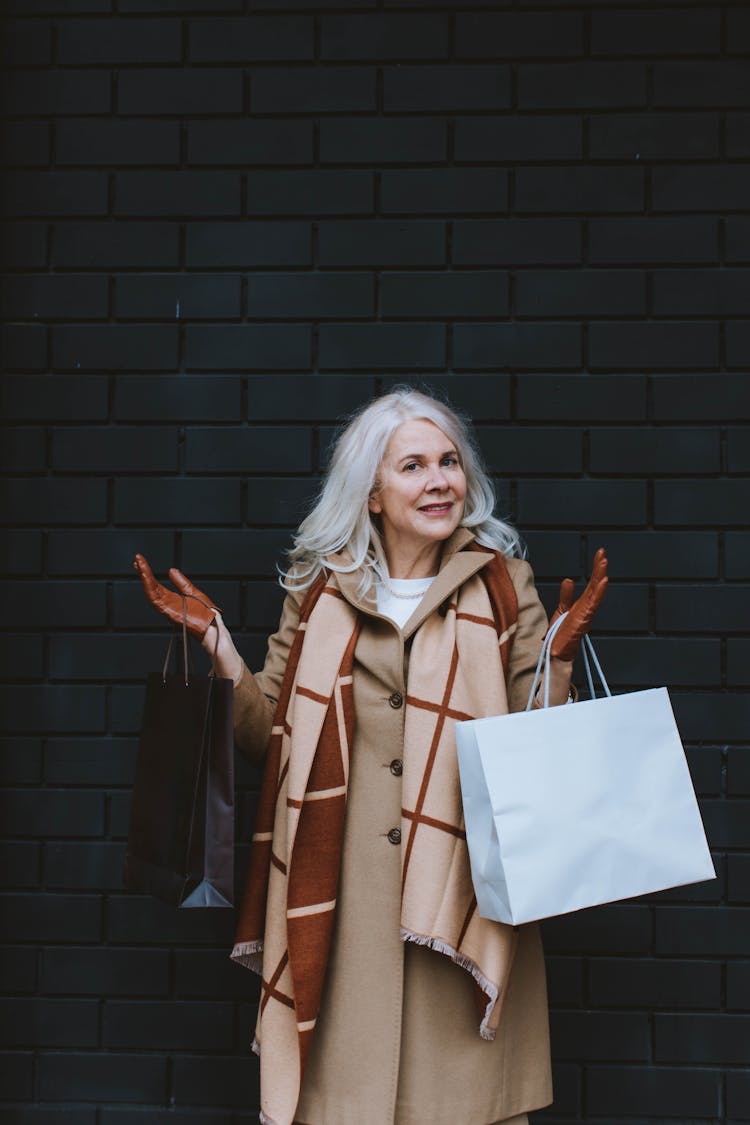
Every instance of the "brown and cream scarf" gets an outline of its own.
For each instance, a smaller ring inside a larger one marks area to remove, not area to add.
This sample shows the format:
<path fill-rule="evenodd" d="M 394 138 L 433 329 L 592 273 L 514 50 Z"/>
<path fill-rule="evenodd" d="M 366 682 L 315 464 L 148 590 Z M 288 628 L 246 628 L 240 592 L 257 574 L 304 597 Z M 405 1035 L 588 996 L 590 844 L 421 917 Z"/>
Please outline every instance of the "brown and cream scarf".
<path fill-rule="evenodd" d="M 340 593 L 335 573 L 319 576 L 305 597 L 281 688 L 269 745 L 245 891 L 231 958 L 260 974 L 262 982 L 254 1048 L 261 1056 L 261 1121 L 266 1125 L 292 1125 L 304 1070 L 318 1013 L 334 922 L 351 750 L 355 726 L 352 673 L 361 615 Z M 517 940 L 516 929 L 478 916 L 465 835 L 453 722 L 508 712 L 505 680 L 518 610 L 514 587 L 501 554 L 494 552 L 492 560 L 453 593 L 445 610 L 432 613 L 415 632 L 410 657 L 404 721 L 403 776 L 401 937 L 448 955 L 472 975 L 479 1003 L 479 1034 L 494 1039 Z"/>

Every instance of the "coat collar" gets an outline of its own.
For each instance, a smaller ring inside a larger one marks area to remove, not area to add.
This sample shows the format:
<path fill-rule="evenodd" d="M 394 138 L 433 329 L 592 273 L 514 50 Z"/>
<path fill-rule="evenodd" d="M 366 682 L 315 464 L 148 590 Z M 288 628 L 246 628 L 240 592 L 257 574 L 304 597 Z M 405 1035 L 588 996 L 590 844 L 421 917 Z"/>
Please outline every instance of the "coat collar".
<path fill-rule="evenodd" d="M 444 543 L 438 573 L 413 613 L 400 630 L 406 640 L 434 610 L 461 585 L 490 561 L 493 556 L 491 550 L 483 551 L 464 550 L 475 537 L 471 529 L 459 526 Z M 348 573 L 334 572 L 340 590 L 347 601 L 358 610 L 394 624 L 391 619 L 378 612 L 374 588 L 370 589 L 364 599 L 358 598 L 356 593 L 362 574 L 362 567 Z M 351 564 L 351 556 L 345 547 L 341 552 L 330 554 L 327 558 L 339 565 Z"/>

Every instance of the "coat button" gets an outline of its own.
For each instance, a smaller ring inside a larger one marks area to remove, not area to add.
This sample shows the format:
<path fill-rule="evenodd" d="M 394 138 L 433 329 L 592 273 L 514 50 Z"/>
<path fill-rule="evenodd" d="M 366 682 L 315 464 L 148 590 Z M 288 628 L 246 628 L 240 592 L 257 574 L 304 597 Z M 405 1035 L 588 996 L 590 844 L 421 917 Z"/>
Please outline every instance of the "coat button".
<path fill-rule="evenodd" d="M 401 840 L 401 830 L 398 828 L 392 828 L 387 835 L 388 841 L 395 845 L 400 844 Z"/>
<path fill-rule="evenodd" d="M 395 776 L 401 776 L 403 771 L 403 763 L 401 759 L 394 759 L 390 764 L 390 772 Z"/>
<path fill-rule="evenodd" d="M 397 691 L 394 691 L 389 698 L 389 703 L 392 708 L 397 709 L 401 707 L 403 703 L 403 697 L 401 693 Z"/>

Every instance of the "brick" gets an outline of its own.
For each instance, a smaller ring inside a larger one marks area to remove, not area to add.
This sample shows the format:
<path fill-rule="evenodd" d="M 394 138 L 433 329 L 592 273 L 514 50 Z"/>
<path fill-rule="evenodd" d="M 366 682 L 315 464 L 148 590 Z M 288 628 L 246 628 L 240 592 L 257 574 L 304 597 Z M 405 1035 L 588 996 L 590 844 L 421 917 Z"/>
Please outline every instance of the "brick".
<path fill-rule="evenodd" d="M 323 273 L 289 274 L 274 272 L 248 275 L 247 303 L 249 316 L 255 319 L 286 319 L 290 318 L 313 319 L 351 317 L 373 317 L 375 308 L 374 285 L 372 274 L 340 272 L 328 274 Z M 389 314 L 382 308 L 383 315 Z"/>
<path fill-rule="evenodd" d="M 523 540 L 528 550 L 528 559 L 533 568 L 537 582 L 546 577 L 556 577 L 560 574 L 571 575 L 580 573 L 580 536 L 574 532 L 558 532 L 557 530 L 551 533 L 540 531 L 524 532 Z"/>
<path fill-rule="evenodd" d="M 0 469 L 5 472 L 30 472 L 43 471 L 46 465 L 46 435 L 44 429 L 37 427 L 16 427 L 15 429 L 5 428 L 0 429 Z"/>
<path fill-rule="evenodd" d="M 83 369 L 90 370 L 173 370 L 177 365 L 178 328 L 167 325 L 137 326 L 109 324 L 105 326 L 60 326 L 53 329 L 53 364 L 59 370 Z"/>
<path fill-rule="evenodd" d="M 90 530 L 69 529 L 49 532 L 47 538 L 47 570 L 51 575 L 98 576 L 132 575 L 133 556 L 139 551 L 147 557 L 154 567 L 164 570 L 170 565 L 173 557 L 173 538 L 170 532 L 157 530 L 102 529 Z"/>
<path fill-rule="evenodd" d="M 195 1056 L 175 1057 L 173 1078 L 176 1095 L 180 1102 L 207 1104 L 214 1106 L 245 1106 L 258 1104 L 258 1074 L 247 1066 L 247 1061 L 239 1058 L 203 1058 Z"/>
<path fill-rule="evenodd" d="M 119 376 L 115 381 L 114 417 L 119 421 L 227 422 L 240 420 L 242 389 L 240 379 L 235 377 L 182 375 L 174 376 Z"/>
<path fill-rule="evenodd" d="M 354 324 L 321 324 L 319 331 L 319 364 L 321 369 L 335 370 L 346 369 L 372 369 L 377 370 L 398 368 L 421 369 L 443 367 L 445 359 L 445 329 L 439 323 L 412 323 L 406 324 L 388 323 Z"/>
<path fill-rule="evenodd" d="M 619 1067 L 604 1066 L 587 1068 L 586 1106 L 589 1114 L 651 1114 L 657 1117 L 712 1117 L 720 1113 L 721 1091 L 721 1073 L 717 1070 L 690 1071 L 680 1067 Z"/>
<path fill-rule="evenodd" d="M 176 20 L 164 19 L 134 19 L 108 18 L 60 24 L 58 28 L 58 61 L 64 65 L 116 65 L 124 63 L 150 64 L 180 62 L 181 56 L 180 27 Z"/>
<path fill-rule="evenodd" d="M 235 69 L 192 68 L 166 69 L 123 70 L 120 74 L 118 92 L 120 115 L 183 115 L 215 113 L 238 113 L 242 111 L 242 74 Z"/>
<path fill-rule="evenodd" d="M 162 1003 L 143 1001 L 109 1001 L 104 1006 L 103 1043 L 109 1048 L 152 1048 L 188 1050 L 226 1050 L 232 1047 L 234 1006 L 228 1003 L 190 1002 L 172 1001 L 168 1006 Z"/>
<path fill-rule="evenodd" d="M 750 858 L 745 854 L 731 854 L 727 856 L 728 874 L 728 902 L 733 903 L 745 903 L 750 902 Z M 747 802 L 740 802 L 740 812 L 746 814 Z"/>
<path fill-rule="evenodd" d="M 3 178 L 3 200 L 4 214 L 22 217 L 28 216 L 107 215 L 107 177 L 105 172 L 36 172 L 8 172 Z"/>
<path fill-rule="evenodd" d="M 309 428 L 291 427 L 256 426 L 249 428 L 194 427 L 188 431 L 186 441 L 186 472 L 221 472 L 242 474 L 256 472 L 308 472 L 312 462 L 312 432 Z"/>
<path fill-rule="evenodd" d="M 493 168 L 448 168 L 444 169 L 384 170 L 381 174 L 381 210 L 385 213 L 432 213 L 448 212 L 455 214 L 483 211 L 501 212 L 507 209 L 508 199 L 507 171 Z"/>
<path fill-rule="evenodd" d="M 61 166 L 108 165 L 112 166 L 142 164 L 177 165 L 180 160 L 179 124 L 175 122 L 151 122 L 110 119 L 106 121 L 79 119 L 68 119 L 58 123 L 56 130 L 56 161 Z"/>
<path fill-rule="evenodd" d="M 93 687 L 45 685 L 41 686 L 23 685 L 0 688 L 0 699 L 3 703 L 6 731 L 23 733 L 36 731 L 101 732 L 105 722 L 104 689 Z"/>
<path fill-rule="evenodd" d="M 83 275 L 57 274 L 15 275 L 6 277 L 0 287 L 0 315 L 7 319 L 104 319 L 108 316 L 107 278 Z"/>
<path fill-rule="evenodd" d="M 520 64 L 519 69 L 518 104 L 522 110 L 550 108 L 575 108 L 590 109 L 612 107 L 641 107 L 646 105 L 646 75 L 644 65 L 633 62 L 605 62 L 583 61 L 557 63 L 552 66 L 548 64 Z"/>
<path fill-rule="evenodd" d="M 599 1013 L 595 1012 L 553 1011 L 550 1015 L 550 1029 L 553 1052 L 556 1058 L 565 1059 L 585 1058 L 589 1060 L 609 1059 L 646 1060 L 649 1055 L 649 1024 L 647 1014 L 625 1013 Z"/>
<path fill-rule="evenodd" d="M 342 66 L 330 67 L 301 66 L 293 68 L 271 67 L 255 70 L 252 78 L 250 98 L 250 106 L 252 114 L 328 113 L 345 112 L 375 112 L 377 108 L 376 93 L 376 70 L 372 67 L 354 67 Z"/>
<path fill-rule="evenodd" d="M 109 801 L 108 820 L 108 832 L 114 838 L 120 838 L 124 841 L 129 833 L 131 803 L 132 795 L 131 791 L 118 791 L 111 794 Z M 138 714 L 134 715 L 133 730 L 137 729 L 139 717 L 143 710 L 142 702 L 143 698 L 143 689 L 123 688 L 116 688 L 113 694 L 113 728 L 118 730 L 126 724 L 121 724 L 121 716 L 125 709 L 121 705 L 124 697 L 131 702 L 138 698 Z"/>
<path fill-rule="evenodd" d="M 508 273 L 500 271 L 421 272 L 413 271 L 381 274 L 380 283 L 380 312 L 385 317 L 430 316 L 445 318 L 462 317 L 507 316 L 509 304 L 509 290 Z"/>
<path fill-rule="evenodd" d="M 33 523 L 102 523 L 106 517 L 106 482 L 83 479 L 73 480 L 30 477 L 0 480 L 0 504 L 6 520 L 20 524 Z"/>
<path fill-rule="evenodd" d="M 308 325 L 287 323 L 282 325 L 258 324 L 223 326 L 189 326 L 186 330 L 186 362 L 188 370 L 284 370 L 305 369 L 309 367 L 311 355 L 311 331 Z"/>
<path fill-rule="evenodd" d="M 4 834 L 10 836 L 66 837 L 71 836 L 94 837 L 102 833 L 104 826 L 104 802 L 102 793 L 84 790 L 55 789 L 18 790 L 5 790 L 2 798 Z M 26 699 L 42 698 L 54 700 L 55 688 L 19 688 L 14 689 Z M 74 700 L 81 689 L 73 688 L 71 692 Z M 12 714 L 8 714 L 8 721 L 12 722 Z M 29 692 L 38 693 L 34 697 Z"/>
<path fill-rule="evenodd" d="M 664 480 L 655 482 L 655 513 L 654 522 L 658 525 L 689 523 L 699 526 L 734 525 L 746 523 L 745 516 L 750 498 L 750 481 L 737 479 L 729 480 L 696 480 L 680 481 Z"/>
<path fill-rule="evenodd" d="M 682 262 L 702 263 L 718 261 L 717 226 L 715 218 L 658 216 L 646 218 L 632 217 L 604 218 L 592 218 L 589 224 L 589 252 L 591 264 L 612 263 L 658 264 Z"/>
<path fill-rule="evenodd" d="M 266 578 L 273 573 L 284 549 L 290 545 L 288 533 L 275 530 L 244 530 L 240 531 L 186 531 L 183 537 L 183 561 L 186 572 L 203 575 L 235 575 L 241 578 Z"/>
<path fill-rule="evenodd" d="M 165 1057 L 110 1052 L 104 1053 L 89 1053 L 55 1052 L 40 1056 L 38 1067 L 38 1096 L 44 1101 L 66 1099 L 78 1101 L 162 1102 L 166 1095 L 167 1061 Z"/>
<path fill-rule="evenodd" d="M 5 1052 L 0 1058 L 0 1076 L 5 1100 L 31 1101 L 33 1096 L 33 1053 Z"/>
<path fill-rule="evenodd" d="M 591 480 L 541 481 L 523 480 L 518 482 L 518 518 L 522 525 L 537 524 L 575 524 L 581 526 L 606 526 L 613 523 L 634 526 L 644 524 L 646 520 L 646 482 L 618 480 L 597 481 Z"/>
<path fill-rule="evenodd" d="M 50 116 L 78 114 L 108 114 L 111 109 L 110 78 L 106 71 L 83 71 L 50 69 L 29 71 L 19 70 L 7 70 L 0 87 L 5 114 L 11 116 Z"/>
<path fill-rule="evenodd" d="M 726 344 L 727 366 L 734 367 L 743 366 L 750 356 L 750 334 L 744 322 L 729 322 L 726 326 Z"/>
<path fill-rule="evenodd" d="M 743 298 L 750 283 L 750 270 L 736 269 L 710 270 L 662 270 L 655 273 L 653 279 L 653 313 L 658 316 L 689 315 L 724 317 L 744 315 L 745 304 Z"/>
<path fill-rule="evenodd" d="M 373 209 L 373 178 L 368 170 L 333 170 L 315 169 L 308 171 L 253 171 L 247 174 L 247 207 L 250 215 L 304 215 L 369 212 Z"/>
<path fill-rule="evenodd" d="M 54 227 L 53 258 L 54 264 L 59 267 L 84 269 L 121 268 L 136 267 L 140 269 L 177 267 L 179 260 L 179 229 L 172 223 L 126 221 L 128 222 L 60 223 Z"/>
<path fill-rule="evenodd" d="M 715 578 L 718 574 L 718 537 L 715 533 L 689 530 L 684 532 L 658 531 L 627 532 L 607 531 L 606 542 L 609 561 L 609 573 L 612 578 L 644 578 L 655 579 L 686 578 Z M 592 431 L 592 438 L 601 434 L 608 431 Z"/>
<path fill-rule="evenodd" d="M 713 633 L 742 632 L 750 612 L 750 585 L 735 586 L 729 585 L 693 586 L 656 586 L 657 629 L 675 632 L 709 632 Z"/>
<path fill-rule="evenodd" d="M 672 61 L 655 63 L 653 70 L 653 102 L 655 106 L 686 106 L 702 108 L 714 107 L 721 108 L 745 107 L 750 105 L 750 84 L 744 61 L 724 59 L 720 61 Z"/>
<path fill-rule="evenodd" d="M 514 322 L 506 324 L 456 324 L 453 335 L 455 367 L 463 369 L 529 369 L 579 366 L 581 359 L 581 334 L 578 325 L 539 323 L 528 324 Z"/>
<path fill-rule="evenodd" d="M 582 127 L 581 119 L 572 115 L 551 117 L 521 115 L 502 117 L 474 117 L 458 118 L 455 123 L 454 153 L 456 161 L 507 162 L 515 161 L 580 159 L 583 154 Z M 429 121 L 423 120 L 425 126 Z"/>
<path fill-rule="evenodd" d="M 319 225 L 319 259 L 321 267 L 352 266 L 418 266 L 441 265 L 445 262 L 445 224 L 437 221 L 413 219 L 406 220 L 323 220 Z"/>
<path fill-rule="evenodd" d="M 386 163 L 437 163 L 445 161 L 447 149 L 447 127 L 445 122 L 437 118 L 366 118 L 360 116 L 351 118 L 324 118 L 320 124 L 320 163 L 373 164 Z"/>
<path fill-rule="evenodd" d="M 47 333 L 45 327 L 34 325 L 3 325 L 1 331 L 0 367 L 17 371 L 38 371 L 47 368 Z"/>
<path fill-rule="evenodd" d="M 629 959 L 621 958 L 592 958 L 589 964 L 589 998 L 594 1006 L 621 1008 L 718 1008 L 721 1003 L 721 965 L 706 961 L 670 961 L 663 959 Z"/>
<path fill-rule="evenodd" d="M 2 45 L 0 43 L 0 63 L 4 66 L 43 66 L 49 63 L 51 58 L 51 36 L 52 28 L 50 22 L 10 20 L 4 21 Z"/>
<path fill-rule="evenodd" d="M 740 210 L 745 206 L 750 185 L 750 169 L 738 164 L 729 164 L 722 177 L 711 177 L 711 167 L 701 165 L 659 166 L 654 166 L 652 188 L 654 211 L 676 211 L 680 210 L 709 211 Z"/>
<path fill-rule="evenodd" d="M 636 954 L 648 952 L 651 944 L 651 915 L 649 907 L 637 905 L 603 905 L 590 910 L 583 910 L 557 918 L 545 920 L 542 924 L 545 948 L 550 952 L 580 954 L 591 951 L 597 955 Z"/>
<path fill-rule="evenodd" d="M 562 1005 L 579 1007 L 584 993 L 583 959 L 574 957 L 551 957 L 546 960 L 547 968 L 549 1001 L 553 1008 Z"/>
<path fill-rule="evenodd" d="M 552 436 L 548 428 L 536 427 L 520 427 L 512 423 L 503 427 L 497 427 L 480 425 L 476 427 L 476 433 L 485 463 L 491 472 L 499 472 L 506 478 L 514 478 L 521 473 L 560 474 L 580 472 L 582 465 L 582 429 L 562 429 Z"/>
<path fill-rule="evenodd" d="M 199 1111 L 189 1110 L 174 1112 L 170 1109 L 148 1111 L 148 1119 L 149 1125 L 232 1125 L 235 1119 L 228 1113 L 226 1114 L 212 1110 L 203 1113 Z M 131 1109 L 119 1107 L 110 1107 L 101 1110 L 101 1125 L 143 1125 L 143 1111 L 137 1108 Z"/>
<path fill-rule="evenodd" d="M 18 785 L 40 783 L 42 774 L 41 765 L 41 739 L 29 738 L 3 738 L 0 742 L 0 780 L 4 784 Z"/>
<path fill-rule="evenodd" d="M 249 522 L 255 525 L 286 525 L 296 528 L 309 510 L 320 485 L 320 480 L 308 477 L 298 478 L 252 478 L 248 481 L 247 500 L 247 517 Z"/>
<path fill-rule="evenodd" d="M 41 533 L 37 531 L 25 530 L 6 531 L 5 531 L 0 542 L 0 573 L 7 575 L 18 575 L 39 574 L 41 570 Z"/>
<path fill-rule="evenodd" d="M 444 66 L 431 65 L 387 67 L 383 68 L 383 107 L 386 113 L 399 112 L 459 112 L 477 109 L 484 111 L 509 108 L 511 103 L 510 92 L 510 66 L 450 63 Z"/>
<path fill-rule="evenodd" d="M 4 269 L 38 269 L 47 265 L 47 224 L 32 222 L 0 222 L 0 258 Z M 23 123 L 23 131 L 27 129 L 27 123 Z"/>
<path fill-rule="evenodd" d="M 520 212 L 557 212 L 640 211 L 643 206 L 643 179 L 641 170 L 635 168 L 585 167 L 568 167 L 538 168 L 534 167 L 518 168 L 516 175 L 516 210 Z"/>
<path fill-rule="evenodd" d="M 715 374 L 711 375 L 674 376 L 661 375 L 653 379 L 654 418 L 662 420 L 697 420 L 702 422 L 712 420 L 725 421 L 729 419 L 735 422 L 746 420 L 750 415 L 750 400 L 746 375 Z"/>
<path fill-rule="evenodd" d="M 727 27 L 728 37 L 727 50 L 731 53 L 745 54 L 750 46 L 750 23 L 746 8 L 727 12 Z"/>
<path fill-rule="evenodd" d="M 16 122 L 8 122 L 0 125 L 0 164 L 4 167 L 42 167 L 48 165 L 50 149 L 50 128 L 46 122 L 24 120 Z"/>
<path fill-rule="evenodd" d="M 566 218 L 524 218 L 519 219 L 479 220 L 460 220 L 452 223 L 452 262 L 457 265 L 528 265 L 562 263 L 578 263 L 582 251 L 579 220 Z"/>
<path fill-rule="evenodd" d="M 238 522 L 240 510 L 240 481 L 206 478 L 176 479 L 140 478 L 136 479 L 120 479 L 115 482 L 114 517 L 116 523 L 180 525 L 205 523 L 210 524 Z"/>
<path fill-rule="evenodd" d="M 646 314 L 645 273 L 632 271 L 589 270 L 561 271 L 536 270 L 518 273 L 515 278 L 514 304 L 517 315 L 527 317 L 591 317 L 616 314 Z"/>
<path fill-rule="evenodd" d="M 739 962 L 728 962 L 727 967 L 727 1008 L 732 1009 L 745 1009 L 750 1008 L 750 964 L 746 961 Z M 714 1006 L 719 1007 L 718 1003 Z"/>
<path fill-rule="evenodd" d="M 184 217 L 218 215 L 237 216 L 240 212 L 240 176 L 236 172 L 181 171 L 126 171 L 117 173 L 115 213 L 122 216 L 136 215 Z"/>
<path fill-rule="evenodd" d="M 589 461 L 591 471 L 595 473 L 613 472 L 640 475 L 718 473 L 720 469 L 720 433 L 718 429 L 698 428 L 641 428 L 637 429 L 608 427 L 591 431 Z"/>
<path fill-rule="evenodd" d="M 175 989 L 178 996 L 204 997 L 209 999 L 224 998 L 234 1000 L 241 998 L 257 998 L 259 991 L 259 978 L 252 972 L 238 971 L 241 967 L 230 961 L 224 951 L 206 950 L 180 950 L 175 952 Z"/>
<path fill-rule="evenodd" d="M 56 943 L 75 942 L 98 943 L 101 939 L 101 899 L 94 895 L 48 893 L 41 895 L 37 892 L 30 893 L 3 894 L 1 898 L 0 929 L 5 940 L 12 942 L 49 942 L 52 934 Z"/>
<path fill-rule="evenodd" d="M 731 427 L 728 431 L 727 467 L 729 472 L 745 473 L 750 471 L 750 428 Z"/>
<path fill-rule="evenodd" d="M 104 738 L 52 738 L 47 740 L 45 759 L 45 779 L 48 784 L 121 785 L 132 785 L 135 777 L 135 759 L 137 746 L 135 740 Z"/>
<path fill-rule="evenodd" d="M 750 811 L 750 801 L 733 800 L 705 800 L 701 802 L 701 811 L 707 836 L 712 847 L 717 849 L 742 847 L 747 849 L 750 845 L 750 824 L 747 819 Z"/>
<path fill-rule="evenodd" d="M 48 1106 L 30 1105 L 15 1108 L 4 1115 L 6 1119 L 4 1125 L 96 1125 L 96 1109 L 88 1110 L 80 1106 L 70 1109 L 56 1105 Z"/>
<path fill-rule="evenodd" d="M 160 667 L 165 654 L 166 642 L 160 637 L 135 634 L 121 635 L 89 635 L 79 633 L 51 637 L 49 643 L 49 669 L 51 678 L 57 680 L 143 680 L 145 668 Z"/>
<path fill-rule="evenodd" d="M 592 15 L 591 38 L 591 55 L 647 55 L 662 56 L 670 54 L 717 54 L 720 50 L 721 13 L 717 10 L 702 9 L 694 11 L 682 10 L 624 12 L 620 11 L 596 12 Z"/>
<path fill-rule="evenodd" d="M 684 159 L 717 158 L 719 154 L 719 122 L 716 114 L 688 114 L 651 113 L 647 114 L 598 115 L 590 119 L 589 152 L 593 159 Z"/>
<path fill-rule="evenodd" d="M 727 681 L 729 685 L 750 685 L 750 640 L 746 638 L 730 638 L 727 643 L 727 658 L 728 662 Z"/>
<path fill-rule="evenodd" d="M 222 319 L 239 318 L 241 310 L 240 278 L 220 275 L 191 275 L 187 274 L 155 275 L 129 274 L 116 277 L 115 314 L 118 319 L 146 320 L 151 319 Z"/>
<path fill-rule="evenodd" d="M 447 59 L 449 54 L 449 30 L 447 18 L 443 15 L 410 13 L 402 14 L 373 13 L 349 15 L 324 15 L 321 20 L 321 59 L 331 61 L 413 59 Z"/>
<path fill-rule="evenodd" d="M 618 632 L 630 634 L 635 630 L 646 631 L 650 628 L 649 591 L 647 585 L 630 585 L 618 582 L 597 612 L 596 623 L 596 633 Z M 557 608 L 559 600 L 559 585 L 561 577 L 569 575 L 570 571 L 559 565 L 554 568 L 555 584 L 539 586 L 540 595 L 550 614 Z M 598 545 L 605 545 L 608 540 L 609 532 L 601 532 L 588 535 L 591 550 Z M 580 664 L 575 671 L 576 681 L 580 688 L 586 682 L 584 668 Z M 580 578 L 588 580 L 588 571 Z M 585 694 L 589 694 L 586 687 Z M 577 565 L 573 570 L 578 570 Z"/>
<path fill-rule="evenodd" d="M 23 841 L 17 841 L 9 842 L 3 841 L 0 845 L 0 861 L 3 873 L 3 886 L 7 889 L 20 889 L 26 887 L 37 887 L 39 883 L 41 852 L 40 844 Z"/>
<path fill-rule="evenodd" d="M 743 749 L 730 749 L 728 756 L 727 791 L 728 795 L 750 794 L 750 751 Z"/>
<path fill-rule="evenodd" d="M 332 375 L 300 376 L 289 375 L 267 376 L 257 375 L 248 377 L 247 414 L 250 421 L 288 421 L 290 417 L 290 403 L 294 403 L 293 413 L 295 421 L 311 421 L 334 420 L 344 414 L 352 411 L 375 394 L 375 384 L 373 378 L 365 376 Z"/>
<path fill-rule="evenodd" d="M 211 165 L 235 164 L 247 166 L 270 164 L 313 164 L 313 122 L 294 120 L 287 121 L 271 119 L 265 120 L 210 119 L 203 121 L 194 121 L 189 124 L 188 164 Z"/>
<path fill-rule="evenodd" d="M 747 1120 L 750 1112 L 750 1074 L 746 1071 L 729 1071 L 727 1075 L 726 1092 L 726 1102 L 727 1112 L 733 1116 L 727 1120 L 731 1121 L 731 1125 L 737 1125 L 738 1120 Z"/>
<path fill-rule="evenodd" d="M 730 579 L 744 579 L 748 573 L 748 560 L 750 560 L 750 532 L 727 532 L 724 537 L 725 541 L 725 556 L 726 576 Z"/>
<path fill-rule="evenodd" d="M 175 427 L 77 427 L 59 428 L 53 433 L 51 463 L 54 469 L 62 472 L 119 473 L 174 471 L 178 468 L 178 432 Z"/>
<path fill-rule="evenodd" d="M 456 22 L 456 54 L 458 58 L 508 58 L 514 60 L 525 56 L 554 57 L 583 55 L 583 19 L 580 13 L 547 13 L 541 25 L 535 13 L 509 13 L 477 12 L 458 14 Z"/>
<path fill-rule="evenodd" d="M 693 1015 L 657 1013 L 654 1018 L 655 1044 L 655 1057 L 657 1061 L 674 1061 L 686 1063 L 746 1064 L 748 1047 L 750 1043 L 750 1017 L 725 1013 Z"/>
<path fill-rule="evenodd" d="M 247 220 L 239 223 L 230 222 L 214 223 L 187 223 L 187 239 L 186 260 L 188 268 L 220 267 L 224 268 L 235 267 L 240 269 L 292 266 L 305 266 L 311 264 L 311 237 L 309 223 L 286 221 L 270 223 Z"/>
<path fill-rule="evenodd" d="M 0 675 L 4 679 L 31 679 L 41 678 L 43 674 L 43 638 L 38 635 L 5 633 L 0 640 Z"/>
<path fill-rule="evenodd" d="M 98 1003 L 93 1000 L 79 1000 L 36 998 L 10 999 L 6 998 L 0 1010 L 0 1040 L 3 1044 L 41 1047 L 50 1046 L 97 1046 Z"/>
<path fill-rule="evenodd" d="M 107 947 L 62 947 L 46 946 L 42 953 L 41 972 L 41 988 L 46 993 L 68 992 L 100 996 L 122 995 L 167 996 L 169 968 L 167 951 L 154 949 L 122 949 Z"/>
<path fill-rule="evenodd" d="M 109 12 L 111 8 L 111 0 L 6 0 L 4 7 L 5 13 L 17 13 L 25 16 L 52 13 L 66 14 L 101 12 Z"/>
<path fill-rule="evenodd" d="M 244 9 L 243 0 L 217 0 L 209 4 L 207 0 L 119 0 L 118 7 L 121 12 L 142 12 L 163 11 L 167 12 L 206 11 L 210 13 L 219 12 L 233 12 Z"/>
<path fill-rule="evenodd" d="M 25 947 L 13 948 L 6 946 L 4 950 L 2 965 L 0 965 L 0 985 L 5 993 L 25 992 L 29 993 L 35 991 L 37 980 L 36 964 L 37 960 L 37 952 L 34 948 Z"/>
<path fill-rule="evenodd" d="M 679 730 L 684 740 L 742 742 L 747 738 L 747 714 L 748 698 L 747 693 L 694 692 L 690 693 L 672 692 L 671 699 Z"/>
<path fill-rule="evenodd" d="M 223 910 L 177 911 L 158 900 L 132 894 L 111 897 L 109 904 L 107 938 L 115 944 L 163 944 L 174 942 L 192 947 L 207 945 L 216 947 L 231 948 L 233 937 L 233 923 L 232 912 Z M 243 1057 L 242 1062 L 247 1067 L 247 1059 Z M 106 1100 L 112 1100 L 110 1095 L 105 1095 Z"/>
<path fill-rule="evenodd" d="M 283 16 L 252 16 L 239 18 L 203 19 L 189 23 L 189 57 L 191 61 L 225 63 L 234 62 L 312 60 L 314 55 L 314 27 L 312 18 Z"/>
<path fill-rule="evenodd" d="M 409 383 L 453 404 L 457 408 L 469 414 L 475 422 L 504 420 L 510 417 L 510 376 L 495 374 L 487 375 L 442 375 L 430 374 L 419 380 L 409 377 Z M 384 391 L 389 390 L 395 385 L 404 381 L 403 377 L 384 375 L 381 382 Z"/>
<path fill-rule="evenodd" d="M 750 217 L 744 216 L 727 216 L 724 221 L 727 245 L 726 258 L 727 262 L 740 261 L 750 261 Z"/>
<path fill-rule="evenodd" d="M 589 331 L 589 352 L 591 368 L 615 368 L 624 370 L 678 367 L 686 368 L 714 366 L 718 363 L 719 344 L 718 325 L 684 321 L 680 322 L 623 323 L 613 322 L 591 324 Z"/>

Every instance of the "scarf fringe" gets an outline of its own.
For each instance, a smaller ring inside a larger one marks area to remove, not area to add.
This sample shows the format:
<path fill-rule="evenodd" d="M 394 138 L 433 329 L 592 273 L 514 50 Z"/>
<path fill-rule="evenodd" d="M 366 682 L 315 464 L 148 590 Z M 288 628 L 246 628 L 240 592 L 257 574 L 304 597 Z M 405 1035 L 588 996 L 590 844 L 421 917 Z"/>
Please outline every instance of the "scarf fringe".
<path fill-rule="evenodd" d="M 259 975 L 262 974 L 263 949 L 264 943 L 261 939 L 252 942 L 236 943 L 234 946 L 230 955 L 230 959 Z"/>
<path fill-rule="evenodd" d="M 496 1030 L 489 1027 L 488 1022 L 495 1006 L 499 995 L 498 987 L 485 976 L 474 961 L 464 954 L 460 953 L 448 943 L 441 939 L 415 933 L 402 927 L 400 931 L 401 940 L 430 948 L 451 958 L 453 962 L 463 969 L 470 973 L 488 999 L 488 1001 L 480 1027 L 480 1036 L 487 1041 L 494 1041 L 496 1037 Z"/>

